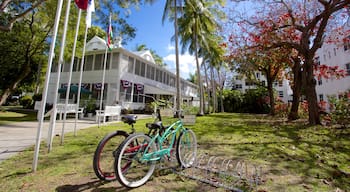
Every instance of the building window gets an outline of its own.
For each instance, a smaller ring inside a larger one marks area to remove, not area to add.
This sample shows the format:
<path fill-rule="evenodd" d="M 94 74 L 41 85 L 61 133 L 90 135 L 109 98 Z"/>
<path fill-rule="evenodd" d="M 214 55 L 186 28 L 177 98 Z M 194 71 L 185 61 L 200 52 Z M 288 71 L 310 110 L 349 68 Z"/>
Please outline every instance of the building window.
<path fill-rule="evenodd" d="M 261 80 L 261 85 L 264 86 L 266 86 L 266 81 L 264 79 L 262 82 Z"/>
<path fill-rule="evenodd" d="M 344 38 L 343 42 L 344 40 L 344 51 L 348 51 L 346 50 L 350 49 L 350 36 L 349 35 L 348 37 Z"/>
<path fill-rule="evenodd" d="M 259 79 L 260 79 L 260 73 L 256 73 L 256 78 Z"/>
<path fill-rule="evenodd" d="M 136 60 L 135 67 L 135 74 L 141 76 L 141 62 L 138 60 Z"/>
<path fill-rule="evenodd" d="M 347 74 L 345 75 L 350 76 L 350 63 L 349 63 L 347 64 L 346 65 L 346 72 Z"/>
<path fill-rule="evenodd" d="M 331 54 L 329 50 L 328 53 L 328 58 L 331 58 Z"/>
<path fill-rule="evenodd" d="M 85 57 L 85 60 L 84 71 L 92 71 L 93 61 L 93 57 L 94 59 L 93 55 L 89 55 Z"/>
<path fill-rule="evenodd" d="M 111 69 L 118 69 L 119 61 L 119 53 L 113 53 L 113 54 L 112 60 Z"/>
<path fill-rule="evenodd" d="M 283 91 L 278 91 L 279 97 L 282 98 L 284 97 L 284 95 Z"/>
<path fill-rule="evenodd" d="M 121 82 L 120 87 L 120 101 L 130 102 L 131 100 L 132 87 L 133 87 L 131 82 L 130 81 L 130 86 L 123 86 Z"/>
<path fill-rule="evenodd" d="M 316 65 L 320 65 L 320 59 L 318 55 L 316 58 L 315 56 L 315 63 Z"/>
<path fill-rule="evenodd" d="M 323 94 L 319 94 L 319 101 L 324 101 L 324 97 Z"/>
<path fill-rule="evenodd" d="M 161 82 L 162 82 L 162 77 L 163 75 L 161 70 L 160 69 L 156 69 L 156 81 Z"/>
<path fill-rule="evenodd" d="M 76 57 L 74 58 L 73 67 L 73 71 L 80 71 L 80 59 Z"/>
<path fill-rule="evenodd" d="M 142 62 L 141 65 L 141 69 L 140 73 L 142 74 L 139 74 L 143 77 L 145 77 L 146 64 Z"/>
<path fill-rule="evenodd" d="M 154 80 L 154 72 L 155 68 L 153 66 L 149 65 L 147 65 L 147 72 L 146 77 L 149 79 Z"/>
<path fill-rule="evenodd" d="M 112 53 L 108 53 L 107 55 L 106 66 L 106 70 L 108 70 L 110 66 L 111 54 Z M 105 61 L 105 54 L 103 54 L 102 62 L 103 62 L 102 68 L 103 70 L 103 66 Z"/>
<path fill-rule="evenodd" d="M 336 48 L 333 48 L 334 56 L 336 56 Z"/>
<path fill-rule="evenodd" d="M 242 89 L 242 84 L 236 84 L 235 87 L 237 89 Z"/>
<path fill-rule="evenodd" d="M 139 95 L 144 93 L 144 85 L 140 84 L 134 83 L 133 100 L 133 102 L 139 103 L 143 103 L 144 97 L 143 95 Z"/>
<path fill-rule="evenodd" d="M 174 77 L 170 77 L 170 81 L 169 85 L 173 87 L 175 87 L 175 78 Z"/>
<path fill-rule="evenodd" d="M 324 56 L 324 61 L 328 60 L 326 59 L 326 55 L 324 53 L 323 58 Z"/>
<path fill-rule="evenodd" d="M 322 80 L 321 77 L 318 81 L 318 85 L 322 85 Z"/>
<path fill-rule="evenodd" d="M 130 57 L 129 56 L 128 65 L 128 73 L 133 73 L 134 71 L 134 58 Z"/>
<path fill-rule="evenodd" d="M 95 57 L 94 70 L 102 70 L 103 68 L 103 56 L 102 54 L 99 54 L 95 55 Z"/>
<path fill-rule="evenodd" d="M 102 83 L 95 83 L 93 84 L 92 85 L 92 98 L 94 98 L 98 100 L 100 100 L 102 95 L 101 96 Z M 106 99 L 107 97 L 108 84 L 106 82 L 104 85 L 103 98 Z"/>
<path fill-rule="evenodd" d="M 248 80 L 245 82 L 245 86 L 253 86 L 254 84 L 254 82 L 250 80 Z"/>

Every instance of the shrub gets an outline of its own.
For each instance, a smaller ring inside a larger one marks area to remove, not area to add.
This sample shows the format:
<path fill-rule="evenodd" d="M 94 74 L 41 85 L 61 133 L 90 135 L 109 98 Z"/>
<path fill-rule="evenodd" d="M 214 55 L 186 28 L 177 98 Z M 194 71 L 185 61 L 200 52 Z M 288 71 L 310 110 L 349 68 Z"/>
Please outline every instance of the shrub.
<path fill-rule="evenodd" d="M 330 116 L 333 123 L 339 124 L 344 127 L 350 123 L 350 91 L 348 91 L 344 94 L 338 99 L 335 98 L 337 97 L 331 96 L 328 99 L 330 103 Z"/>
<path fill-rule="evenodd" d="M 28 95 L 24 95 L 26 96 L 21 97 L 19 101 L 21 103 L 19 104 L 23 106 L 23 108 L 28 109 L 34 108 L 33 107 L 34 103 L 32 97 Z"/>

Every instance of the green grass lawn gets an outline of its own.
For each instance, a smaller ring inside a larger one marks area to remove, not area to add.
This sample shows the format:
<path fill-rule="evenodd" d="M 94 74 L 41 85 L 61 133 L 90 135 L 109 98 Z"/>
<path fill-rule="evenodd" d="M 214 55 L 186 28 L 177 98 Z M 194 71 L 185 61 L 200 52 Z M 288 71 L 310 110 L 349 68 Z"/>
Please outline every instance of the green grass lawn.
<path fill-rule="evenodd" d="M 8 124 L 12 122 L 34 121 L 38 120 L 37 119 L 37 115 L 36 111 L 32 110 L 26 110 L 21 108 L 23 107 L 19 106 L 0 106 L 0 125 L 3 125 Z"/>
<path fill-rule="evenodd" d="M 197 118 L 196 124 L 188 127 L 192 128 L 196 133 L 200 151 L 223 159 L 240 159 L 252 164 L 262 166 L 262 183 L 251 190 L 253 191 L 337 191 L 350 191 L 350 129 L 338 129 L 320 126 L 306 126 L 306 121 L 300 121 L 288 123 L 283 120 L 263 115 L 235 114 L 220 113 Z M 114 130 L 119 129 L 130 130 L 126 124 L 116 123 L 109 126 L 104 126 L 100 128 L 94 127 L 78 131 L 76 138 L 71 134 L 66 134 L 64 147 L 59 145 L 59 137 L 55 138 L 52 152 L 48 154 L 44 142 L 41 147 L 38 170 L 33 174 L 31 170 L 33 157 L 33 147 L 0 164 L 0 191 L 126 191 L 116 182 L 105 183 L 97 180 L 92 169 L 92 157 L 97 144 L 104 135 Z M 155 175 L 143 186 L 132 191 L 226 191 L 219 188 L 207 188 L 202 184 L 170 173 L 166 174 Z M 139 131 L 145 131 L 144 124 L 151 121 L 147 120 L 138 120 L 135 127 Z M 164 122 L 170 122 L 167 118 Z"/>

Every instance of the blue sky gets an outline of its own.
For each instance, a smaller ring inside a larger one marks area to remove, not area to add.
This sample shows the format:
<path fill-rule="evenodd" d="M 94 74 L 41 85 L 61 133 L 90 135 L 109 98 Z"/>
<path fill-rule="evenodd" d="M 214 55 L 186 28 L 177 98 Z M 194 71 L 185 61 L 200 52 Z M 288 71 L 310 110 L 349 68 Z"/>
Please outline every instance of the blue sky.
<path fill-rule="evenodd" d="M 161 0 L 151 5 L 144 5 L 140 6 L 138 10 L 132 9 L 129 18 L 126 20 L 131 24 L 137 29 L 136 34 L 136 38 L 129 42 L 125 47 L 125 48 L 129 50 L 134 51 L 137 45 L 144 44 L 149 48 L 155 50 L 157 54 L 161 56 L 168 65 L 167 68 L 171 71 L 175 72 L 175 48 L 174 50 L 175 43 L 170 41 L 174 33 L 173 23 L 166 21 L 163 26 L 162 22 L 162 18 L 164 7 L 165 2 Z M 186 54 L 180 56 L 180 65 L 181 77 L 185 79 L 189 77 L 189 72 L 194 73 L 196 68 L 195 63 L 194 57 L 186 53 Z"/>

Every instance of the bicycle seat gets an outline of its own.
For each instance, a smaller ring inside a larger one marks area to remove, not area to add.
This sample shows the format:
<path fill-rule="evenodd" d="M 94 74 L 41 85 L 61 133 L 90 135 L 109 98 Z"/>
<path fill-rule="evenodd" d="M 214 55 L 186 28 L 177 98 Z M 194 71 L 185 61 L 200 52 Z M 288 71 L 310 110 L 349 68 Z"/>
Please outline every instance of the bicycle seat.
<path fill-rule="evenodd" d="M 122 122 L 126 123 L 130 125 L 134 124 L 135 123 L 136 123 L 137 116 L 135 115 L 125 115 L 127 116 L 122 116 L 121 118 Z"/>

